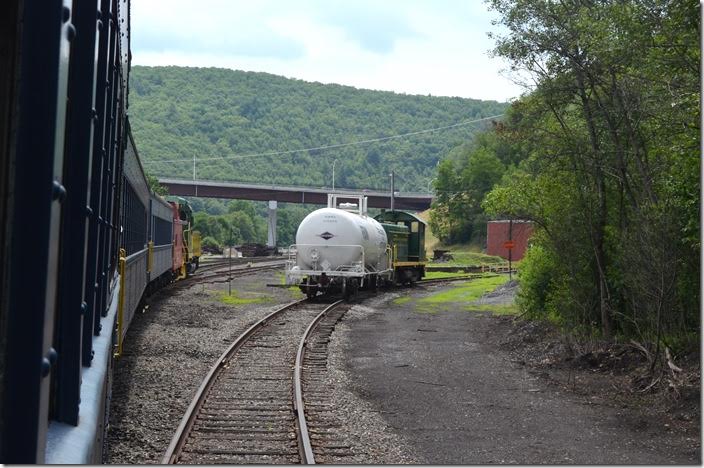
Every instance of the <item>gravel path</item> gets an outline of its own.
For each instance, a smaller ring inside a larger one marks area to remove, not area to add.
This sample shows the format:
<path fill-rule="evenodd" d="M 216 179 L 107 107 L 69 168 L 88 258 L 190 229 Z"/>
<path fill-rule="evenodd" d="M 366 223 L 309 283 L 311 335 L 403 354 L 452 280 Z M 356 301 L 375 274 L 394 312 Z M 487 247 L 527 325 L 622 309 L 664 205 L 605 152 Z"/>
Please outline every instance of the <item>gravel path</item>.
<path fill-rule="evenodd" d="M 511 360 L 499 347 L 503 337 L 492 334 L 495 318 L 486 313 L 463 311 L 463 305 L 446 304 L 435 313 L 415 312 L 413 299 L 397 306 L 388 295 L 386 302 L 373 308 L 358 308 L 357 313 L 346 315 L 340 330 L 345 375 L 354 393 L 366 400 L 392 431 L 402 438 L 406 447 L 410 446 L 421 463 L 436 464 L 700 464 L 699 454 L 685 449 L 680 437 L 637 416 L 627 409 L 597 404 L 593 401 L 559 391 Z M 415 298 L 429 294 L 440 285 L 400 293 Z"/>

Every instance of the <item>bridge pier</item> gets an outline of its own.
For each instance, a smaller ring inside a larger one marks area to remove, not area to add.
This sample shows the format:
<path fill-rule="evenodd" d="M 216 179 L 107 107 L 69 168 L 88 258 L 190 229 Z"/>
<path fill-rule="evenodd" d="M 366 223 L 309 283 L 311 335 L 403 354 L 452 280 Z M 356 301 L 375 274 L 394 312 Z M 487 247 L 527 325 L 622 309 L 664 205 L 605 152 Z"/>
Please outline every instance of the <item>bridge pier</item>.
<path fill-rule="evenodd" d="M 277 200 L 270 200 L 268 203 L 268 234 L 267 247 L 276 247 L 277 243 L 277 232 L 276 228 L 277 222 Z"/>

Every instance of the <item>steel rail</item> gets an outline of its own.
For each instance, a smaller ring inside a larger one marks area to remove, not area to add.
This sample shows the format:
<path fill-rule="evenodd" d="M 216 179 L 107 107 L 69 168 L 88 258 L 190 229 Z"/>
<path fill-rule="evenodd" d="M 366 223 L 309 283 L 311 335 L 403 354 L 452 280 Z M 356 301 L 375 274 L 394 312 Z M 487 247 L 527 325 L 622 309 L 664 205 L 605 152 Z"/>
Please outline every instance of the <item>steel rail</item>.
<path fill-rule="evenodd" d="M 194 275 L 189 278 L 193 282 L 201 282 L 209 279 L 223 276 L 227 276 L 231 274 L 234 276 L 242 275 L 247 273 L 280 268 L 282 264 L 255 265 L 246 267 L 241 266 L 233 267 L 230 271 L 227 265 L 221 266 L 215 269 L 205 272 L 201 275 Z"/>
<path fill-rule="evenodd" d="M 308 326 L 301 339 L 298 349 L 294 369 L 294 409 L 296 416 L 299 450 L 301 457 L 301 464 L 315 464 L 315 461 L 310 440 L 307 424 L 305 417 L 305 405 L 303 401 L 301 379 L 303 356 L 308 338 L 318 324 L 327 313 L 342 303 L 344 300 L 338 300 L 326 308 L 319 314 L 315 318 Z"/>
<path fill-rule="evenodd" d="M 487 276 L 478 275 L 474 276 L 456 276 L 441 278 L 422 279 L 422 280 L 416 282 L 417 285 L 430 284 L 446 282 L 450 282 L 466 280 L 467 281 L 473 280 L 484 277 L 489 277 Z M 492 276 L 498 276 L 498 274 L 494 274 Z"/>
<path fill-rule="evenodd" d="M 194 397 L 191 403 L 187 409 L 175 433 L 169 446 L 162 459 L 161 464 L 175 464 L 187 440 L 185 436 L 189 433 L 193 426 L 199 409 L 203 404 L 210 388 L 214 385 L 215 378 L 232 355 L 237 352 L 250 336 L 260 329 L 272 318 L 291 308 L 308 301 L 306 299 L 290 303 L 280 308 L 269 314 L 254 324 L 237 338 L 221 356 L 210 370 Z"/>
<path fill-rule="evenodd" d="M 265 262 L 284 261 L 287 259 L 282 256 L 268 256 L 266 257 L 242 257 L 232 258 L 232 265 L 240 265 L 250 263 L 255 264 Z M 228 266 L 231 261 L 227 258 L 216 258 L 218 259 L 201 260 L 197 271 L 203 271 L 211 269 L 216 269 L 220 267 Z"/>

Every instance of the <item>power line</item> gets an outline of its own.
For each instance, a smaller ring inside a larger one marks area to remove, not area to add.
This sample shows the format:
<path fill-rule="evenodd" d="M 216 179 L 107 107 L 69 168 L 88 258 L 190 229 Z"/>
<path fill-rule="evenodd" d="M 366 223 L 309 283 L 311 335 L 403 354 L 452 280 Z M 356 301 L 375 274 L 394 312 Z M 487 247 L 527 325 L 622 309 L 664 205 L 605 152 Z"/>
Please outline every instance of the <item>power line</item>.
<path fill-rule="evenodd" d="M 338 144 L 320 146 L 302 149 L 249 154 L 197 159 L 198 162 L 216 161 L 225 160 L 234 160 L 268 156 L 275 156 L 322 150 L 333 149 L 351 146 L 360 145 L 395 139 L 438 131 L 471 124 L 501 117 L 505 114 L 500 114 L 473 120 L 469 120 L 450 125 L 390 136 Z M 192 162 L 194 160 L 190 159 L 166 160 L 157 160 L 145 161 L 144 164 Z"/>

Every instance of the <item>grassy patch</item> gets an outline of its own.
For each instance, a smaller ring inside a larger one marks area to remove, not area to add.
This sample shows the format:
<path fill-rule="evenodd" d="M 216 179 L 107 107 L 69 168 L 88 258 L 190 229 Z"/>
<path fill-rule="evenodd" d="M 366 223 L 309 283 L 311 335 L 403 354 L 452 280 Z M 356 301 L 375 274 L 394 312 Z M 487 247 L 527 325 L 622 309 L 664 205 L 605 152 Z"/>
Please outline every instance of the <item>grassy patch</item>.
<path fill-rule="evenodd" d="M 248 293 L 248 297 L 242 297 L 238 291 L 233 290 L 231 296 L 226 292 L 217 291 L 217 297 L 220 302 L 229 305 L 239 305 L 268 302 L 272 299 L 267 296 L 259 295 L 252 297 L 251 296 L 256 293 Z"/>
<path fill-rule="evenodd" d="M 494 265 L 499 265 L 508 264 L 508 261 L 498 256 L 493 256 L 482 253 L 479 247 L 471 245 L 457 244 L 448 246 L 437 245 L 436 248 L 445 250 L 449 250 L 451 255 L 453 256 L 453 260 L 447 262 L 435 263 L 431 263 L 431 265 L 454 266 Z M 431 253 L 429 257 L 432 257 L 432 251 Z"/>
<path fill-rule="evenodd" d="M 426 313 L 436 313 L 442 305 L 449 304 L 462 304 L 465 310 L 481 310 L 496 311 L 500 313 L 511 313 L 511 306 L 477 305 L 470 304 L 485 294 L 490 292 L 506 282 L 506 277 L 501 275 L 489 275 L 473 280 L 456 284 L 450 288 L 417 300 L 416 305 L 416 311 Z"/>
<path fill-rule="evenodd" d="M 443 305 L 452 304 L 466 311 L 485 312 L 490 312 L 495 315 L 515 315 L 520 311 L 516 303 L 508 304 L 475 304 L 474 302 L 484 295 L 493 291 L 508 281 L 506 275 L 485 274 L 479 277 L 475 274 L 467 276 L 474 278 L 465 282 L 455 283 L 451 288 L 420 298 L 409 295 L 398 297 L 391 302 L 395 305 L 405 305 L 411 303 L 414 311 L 421 313 L 428 313 L 432 314 L 444 309 Z M 448 276 L 457 276 L 455 273 Z"/>
<path fill-rule="evenodd" d="M 424 279 L 438 279 L 452 277 L 467 277 L 469 278 L 477 275 L 473 273 L 458 273 L 452 272 L 434 271 L 430 271 L 426 270 Z"/>
<path fill-rule="evenodd" d="M 487 276 L 470 281 L 459 283 L 450 288 L 424 298 L 420 299 L 419 302 L 431 304 L 449 303 L 456 302 L 470 302 L 476 300 L 484 294 L 492 291 L 502 284 L 506 282 L 505 276 L 493 275 Z"/>
<path fill-rule="evenodd" d="M 393 300 L 393 304 L 398 305 L 402 305 L 411 302 L 412 298 L 413 297 L 407 296 L 402 296 Z"/>

